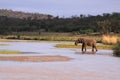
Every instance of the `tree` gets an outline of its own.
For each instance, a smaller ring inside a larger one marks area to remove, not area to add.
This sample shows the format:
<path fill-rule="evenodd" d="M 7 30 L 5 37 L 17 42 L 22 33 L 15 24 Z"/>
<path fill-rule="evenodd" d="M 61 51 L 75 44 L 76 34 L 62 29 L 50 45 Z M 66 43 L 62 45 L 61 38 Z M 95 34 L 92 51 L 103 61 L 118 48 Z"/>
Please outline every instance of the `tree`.
<path fill-rule="evenodd" d="M 105 21 L 100 21 L 97 23 L 100 29 L 102 29 L 99 31 L 103 34 L 109 34 L 111 31 L 111 22 L 108 20 L 103 20 Z"/>

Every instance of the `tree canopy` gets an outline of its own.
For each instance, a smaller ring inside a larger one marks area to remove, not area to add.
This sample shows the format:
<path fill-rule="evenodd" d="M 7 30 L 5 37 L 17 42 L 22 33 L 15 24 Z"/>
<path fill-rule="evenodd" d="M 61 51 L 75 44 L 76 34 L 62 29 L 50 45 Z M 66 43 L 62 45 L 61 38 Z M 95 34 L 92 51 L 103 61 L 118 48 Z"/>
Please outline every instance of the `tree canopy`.
<path fill-rule="evenodd" d="M 0 10 L 0 34 L 10 34 L 12 32 L 32 31 L 41 32 L 39 31 L 43 30 L 47 32 L 75 32 L 84 33 L 86 34 L 94 32 L 107 33 L 113 32 L 116 33 L 120 33 L 120 13 L 114 13 L 108 14 L 110 13 L 105 13 L 101 15 L 95 15 L 97 16 L 90 15 L 86 15 L 80 14 L 80 16 L 73 16 L 69 18 L 59 18 L 59 16 L 55 17 L 51 15 L 43 15 L 36 13 L 28 13 L 12 11 L 4 10 Z"/>

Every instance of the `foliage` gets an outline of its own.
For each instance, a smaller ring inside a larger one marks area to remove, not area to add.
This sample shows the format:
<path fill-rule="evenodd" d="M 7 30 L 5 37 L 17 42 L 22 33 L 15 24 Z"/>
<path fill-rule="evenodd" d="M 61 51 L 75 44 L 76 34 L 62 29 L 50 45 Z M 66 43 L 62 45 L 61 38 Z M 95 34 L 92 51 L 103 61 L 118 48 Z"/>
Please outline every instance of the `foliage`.
<path fill-rule="evenodd" d="M 113 51 L 114 49 L 114 55 L 120 57 L 120 42 L 119 42 L 114 46 Z"/>
<path fill-rule="evenodd" d="M 101 30 L 102 35 L 103 34 L 107 34 L 111 32 L 111 22 L 108 20 L 103 20 L 105 21 L 101 21 L 97 23 Z"/>
<path fill-rule="evenodd" d="M 85 16 L 87 15 L 81 15 L 77 17 L 75 16 L 73 16 L 69 18 L 64 18 L 54 17 L 50 15 L 46 15 L 33 13 L 29 13 L 19 12 L 8 10 L 0 10 L 0 34 L 4 35 L 8 34 L 12 34 L 14 32 L 24 32 L 22 31 L 31 32 L 38 32 L 40 35 L 42 31 L 47 32 L 79 32 L 85 34 L 89 34 L 93 32 L 102 32 L 104 34 L 112 32 L 116 33 L 120 33 L 120 13 L 113 13 L 111 14 L 105 13 L 102 15 L 97 15 L 95 16 L 91 15 Z M 18 37 L 19 39 L 19 36 Z"/>
<path fill-rule="evenodd" d="M 93 33 L 93 30 L 91 29 L 87 29 L 85 30 L 81 30 L 79 31 L 81 35 L 82 34 L 88 34 Z"/>
<path fill-rule="evenodd" d="M 101 33 L 104 34 L 110 34 L 112 32 L 116 33 L 120 33 L 119 29 L 120 31 L 120 20 L 109 19 L 111 20 L 107 20 L 99 21 L 97 22 L 98 28 L 99 28 Z"/>

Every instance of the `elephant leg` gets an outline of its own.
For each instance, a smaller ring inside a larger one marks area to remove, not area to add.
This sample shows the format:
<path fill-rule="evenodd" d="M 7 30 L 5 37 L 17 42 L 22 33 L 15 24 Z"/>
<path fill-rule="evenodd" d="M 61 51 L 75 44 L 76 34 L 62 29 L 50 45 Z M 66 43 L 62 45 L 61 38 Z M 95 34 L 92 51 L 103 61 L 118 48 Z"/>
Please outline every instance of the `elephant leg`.
<path fill-rule="evenodd" d="M 84 47 L 83 47 L 86 53 L 86 44 L 84 44 Z"/>
<path fill-rule="evenodd" d="M 94 51 L 95 46 L 93 44 L 92 49 L 92 54 L 93 54 L 97 53 L 95 52 Z"/>
<path fill-rule="evenodd" d="M 98 51 L 96 45 L 95 47 L 96 51 Z"/>
<path fill-rule="evenodd" d="M 86 46 L 84 48 L 86 53 Z"/>
<path fill-rule="evenodd" d="M 85 48 L 84 44 L 82 44 L 82 53 L 84 49 Z"/>
<path fill-rule="evenodd" d="M 84 48 L 85 47 L 82 47 L 81 51 L 82 49 L 82 53 Z"/>
<path fill-rule="evenodd" d="M 95 48 L 93 44 L 92 48 L 92 52 L 94 52 L 94 48 Z"/>

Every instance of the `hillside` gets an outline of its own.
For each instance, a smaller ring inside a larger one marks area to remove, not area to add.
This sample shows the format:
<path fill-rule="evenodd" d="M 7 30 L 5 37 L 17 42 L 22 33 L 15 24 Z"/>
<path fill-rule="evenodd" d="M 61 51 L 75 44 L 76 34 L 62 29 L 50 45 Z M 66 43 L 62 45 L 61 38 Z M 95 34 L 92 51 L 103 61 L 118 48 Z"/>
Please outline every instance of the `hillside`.
<path fill-rule="evenodd" d="M 6 16 L 12 18 L 26 19 L 28 18 L 35 19 L 50 19 L 55 18 L 51 15 L 44 14 L 34 13 L 27 13 L 19 11 L 16 11 L 4 9 L 0 9 L 0 16 Z"/>

